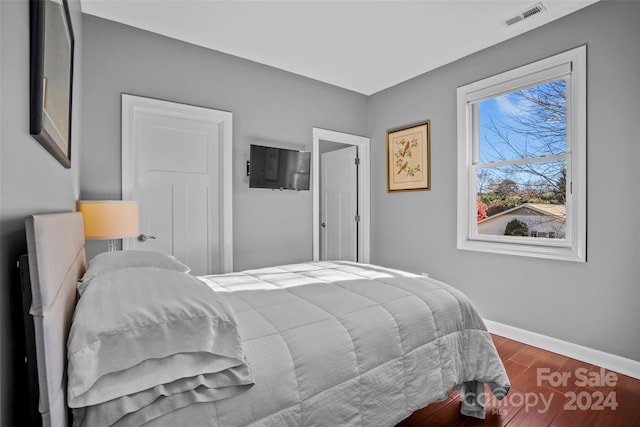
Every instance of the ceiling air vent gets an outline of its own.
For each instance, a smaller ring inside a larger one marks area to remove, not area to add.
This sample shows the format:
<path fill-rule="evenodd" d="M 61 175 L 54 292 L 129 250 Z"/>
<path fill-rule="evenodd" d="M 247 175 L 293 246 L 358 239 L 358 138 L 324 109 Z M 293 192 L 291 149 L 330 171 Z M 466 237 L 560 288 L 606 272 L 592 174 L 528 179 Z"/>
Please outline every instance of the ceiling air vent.
<path fill-rule="evenodd" d="M 515 16 L 504 21 L 505 26 L 510 26 L 516 23 L 527 19 L 546 10 L 546 8 L 541 4 L 543 3 L 539 3 L 529 8 L 525 11 Z"/>

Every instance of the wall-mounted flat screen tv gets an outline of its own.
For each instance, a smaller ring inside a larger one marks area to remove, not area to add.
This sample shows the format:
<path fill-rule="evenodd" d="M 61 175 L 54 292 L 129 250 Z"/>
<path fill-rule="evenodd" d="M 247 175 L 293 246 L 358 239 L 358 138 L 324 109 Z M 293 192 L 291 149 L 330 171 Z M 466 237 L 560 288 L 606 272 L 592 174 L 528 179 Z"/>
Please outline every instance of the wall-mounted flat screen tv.
<path fill-rule="evenodd" d="M 250 149 L 249 178 L 249 186 L 252 188 L 261 188 L 297 190 L 309 190 L 310 180 L 310 167 L 311 153 L 303 151 L 256 145 L 251 144 Z"/>

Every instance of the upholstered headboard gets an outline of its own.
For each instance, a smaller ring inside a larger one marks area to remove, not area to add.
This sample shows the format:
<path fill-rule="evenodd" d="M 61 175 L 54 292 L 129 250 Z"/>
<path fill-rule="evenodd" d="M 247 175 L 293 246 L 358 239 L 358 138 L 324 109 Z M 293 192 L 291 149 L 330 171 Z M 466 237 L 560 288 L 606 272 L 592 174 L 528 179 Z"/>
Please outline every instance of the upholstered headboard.
<path fill-rule="evenodd" d="M 34 215 L 26 219 L 27 242 L 32 294 L 30 313 L 33 317 L 35 333 L 39 390 L 39 411 L 42 415 L 43 426 L 63 427 L 68 425 L 66 397 L 66 347 L 68 334 L 77 298 L 76 282 L 86 271 L 84 230 L 82 214 L 76 212 Z"/>

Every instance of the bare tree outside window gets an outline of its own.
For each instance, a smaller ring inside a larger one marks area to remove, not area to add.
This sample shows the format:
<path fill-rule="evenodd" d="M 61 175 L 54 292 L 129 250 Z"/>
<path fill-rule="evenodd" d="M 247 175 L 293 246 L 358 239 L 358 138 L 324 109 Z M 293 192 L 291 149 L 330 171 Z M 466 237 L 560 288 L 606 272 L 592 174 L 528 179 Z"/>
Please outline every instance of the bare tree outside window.
<path fill-rule="evenodd" d="M 566 218 L 567 121 L 566 94 L 566 81 L 562 79 L 544 83 L 478 102 L 479 132 L 479 162 L 476 175 L 478 201 L 485 204 L 487 217 L 478 220 L 478 233 L 483 234 L 506 234 L 504 225 L 488 225 L 497 219 L 496 215 L 505 216 L 501 222 L 517 221 L 526 225 L 536 235 L 552 236 L 558 238 L 564 237 L 564 226 Z"/>

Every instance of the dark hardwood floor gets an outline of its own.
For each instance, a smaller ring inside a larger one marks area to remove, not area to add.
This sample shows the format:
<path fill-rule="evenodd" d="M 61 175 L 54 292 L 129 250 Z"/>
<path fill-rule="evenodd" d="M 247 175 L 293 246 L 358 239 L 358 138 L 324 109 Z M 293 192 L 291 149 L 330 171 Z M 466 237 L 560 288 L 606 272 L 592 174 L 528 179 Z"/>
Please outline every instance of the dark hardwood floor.
<path fill-rule="evenodd" d="M 596 366 L 498 336 L 492 335 L 510 380 L 512 388 L 503 401 L 498 401 L 488 392 L 486 407 L 486 420 L 478 420 L 462 416 L 459 412 L 461 399 L 457 392 L 450 392 L 447 400 L 434 403 L 423 409 L 415 412 L 412 416 L 400 423 L 396 427 L 414 427 L 441 426 L 454 427 L 486 426 L 533 427 L 542 426 L 569 427 L 618 426 L 623 427 L 640 426 L 640 380 L 606 370 Z"/>

